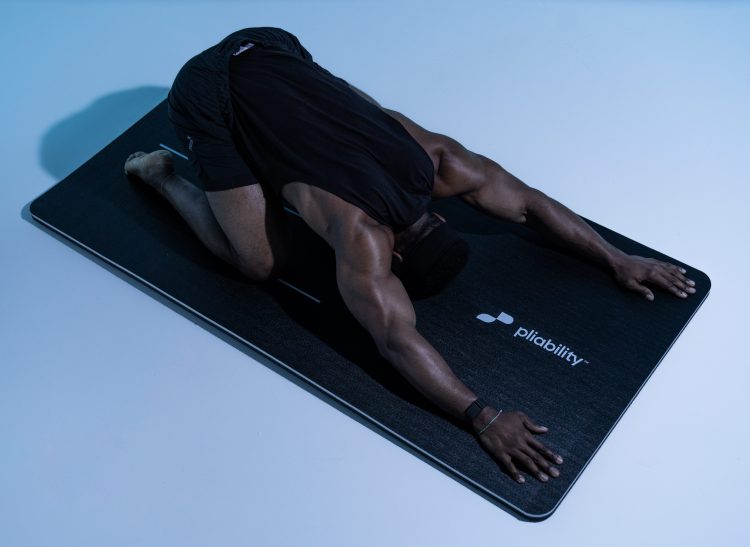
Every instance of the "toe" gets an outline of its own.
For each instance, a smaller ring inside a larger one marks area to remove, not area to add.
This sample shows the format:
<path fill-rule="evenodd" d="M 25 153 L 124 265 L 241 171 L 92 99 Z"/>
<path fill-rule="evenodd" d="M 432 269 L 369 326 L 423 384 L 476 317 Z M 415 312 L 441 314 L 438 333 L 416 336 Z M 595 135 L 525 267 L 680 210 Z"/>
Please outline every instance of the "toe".
<path fill-rule="evenodd" d="M 125 173 L 128 173 L 128 167 L 131 162 L 136 159 L 146 154 L 140 150 L 129 155 L 125 163 Z M 131 169 L 134 165 L 130 165 Z"/>

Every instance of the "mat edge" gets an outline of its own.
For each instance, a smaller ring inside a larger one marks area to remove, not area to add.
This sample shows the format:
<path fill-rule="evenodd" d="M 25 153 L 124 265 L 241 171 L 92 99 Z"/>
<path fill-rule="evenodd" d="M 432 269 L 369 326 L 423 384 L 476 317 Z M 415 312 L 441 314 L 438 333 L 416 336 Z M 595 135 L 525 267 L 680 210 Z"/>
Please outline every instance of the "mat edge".
<path fill-rule="evenodd" d="M 300 373 L 282 361 L 192 308 L 141 277 L 125 268 L 70 236 L 34 213 L 30 205 L 30 212 L 33 219 L 42 225 L 54 231 L 81 248 L 128 275 L 134 279 L 160 294 L 197 317 L 253 350 L 258 354 L 281 366 L 286 370 L 319 392 L 324 394 L 372 424 L 385 433 L 422 455 L 425 459 L 434 463 L 449 476 L 463 483 L 484 496 L 508 509 L 533 521 L 543 520 L 549 517 L 565 496 L 564 493 L 551 512 L 540 515 L 528 513 L 504 498 L 496 495 L 491 491 L 470 478 L 399 434 L 377 420 Z"/>

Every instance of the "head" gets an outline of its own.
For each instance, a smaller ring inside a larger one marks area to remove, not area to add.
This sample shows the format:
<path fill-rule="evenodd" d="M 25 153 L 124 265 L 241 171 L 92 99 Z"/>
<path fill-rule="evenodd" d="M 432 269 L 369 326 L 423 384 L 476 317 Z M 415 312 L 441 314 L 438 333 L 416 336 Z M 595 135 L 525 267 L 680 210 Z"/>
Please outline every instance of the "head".
<path fill-rule="evenodd" d="M 415 298 L 423 298 L 440 292 L 457 276 L 467 263 L 469 254 L 469 246 L 438 212 L 426 213 L 419 220 L 397 235 L 393 253 L 392 270 L 401 280 L 409 294 Z"/>

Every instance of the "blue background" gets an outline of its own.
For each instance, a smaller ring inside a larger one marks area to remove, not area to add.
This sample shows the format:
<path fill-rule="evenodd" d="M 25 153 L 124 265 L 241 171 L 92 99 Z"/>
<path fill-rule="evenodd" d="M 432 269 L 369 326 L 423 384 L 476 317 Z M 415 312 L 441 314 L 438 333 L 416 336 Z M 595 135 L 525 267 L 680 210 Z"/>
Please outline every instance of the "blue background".
<path fill-rule="evenodd" d="M 750 4 L 738 2 L 615 1 L 501 2 L 100 2 L 1 2 L 0 29 L 2 144 L 0 330 L 0 544 L 4 546 L 69 545 L 559 545 L 740 545 L 750 537 L 746 513 L 749 466 L 747 306 L 750 89 Z M 450 135 L 586 217 L 705 271 L 714 281 L 710 295 L 551 519 L 537 524 L 520 522 L 446 475 L 316 398 L 39 229 L 22 216 L 25 206 L 124 131 L 162 100 L 183 62 L 239 27 L 280 26 L 296 34 L 319 63 L 427 128 Z"/>

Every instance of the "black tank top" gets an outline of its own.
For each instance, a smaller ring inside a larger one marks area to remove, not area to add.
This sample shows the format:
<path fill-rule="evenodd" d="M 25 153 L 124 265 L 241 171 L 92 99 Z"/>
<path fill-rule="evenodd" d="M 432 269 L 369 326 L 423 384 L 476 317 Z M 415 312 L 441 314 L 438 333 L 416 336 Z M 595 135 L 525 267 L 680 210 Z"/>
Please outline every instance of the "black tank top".
<path fill-rule="evenodd" d="M 346 81 L 334 75 L 314 62 L 310 54 L 291 33 L 274 27 L 260 27 L 237 31 L 189 61 L 215 73 L 214 88 L 205 83 L 197 86 L 186 78 L 177 77 L 170 93 L 170 117 L 177 123 L 199 123 L 209 131 L 219 122 L 227 125 L 240 155 L 257 179 L 280 195 L 285 183 L 299 181 L 320 187 L 357 206 L 379 222 L 392 227 L 397 232 L 412 224 L 427 210 L 434 182 L 434 166 L 428 154 L 397 120 L 353 91 Z M 179 110 L 179 100 L 184 93 L 199 94 L 204 94 L 201 106 L 202 119 L 185 120 L 184 110 Z M 234 56 L 249 40 L 254 46 Z M 206 101 L 216 103 L 206 110 Z M 212 112 L 217 118 L 209 121 Z"/>

